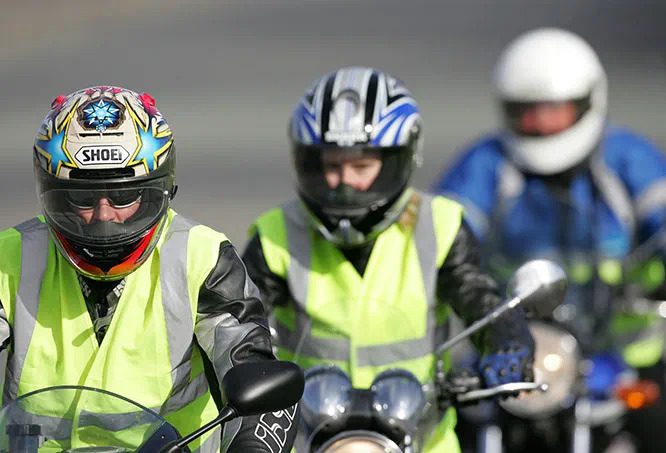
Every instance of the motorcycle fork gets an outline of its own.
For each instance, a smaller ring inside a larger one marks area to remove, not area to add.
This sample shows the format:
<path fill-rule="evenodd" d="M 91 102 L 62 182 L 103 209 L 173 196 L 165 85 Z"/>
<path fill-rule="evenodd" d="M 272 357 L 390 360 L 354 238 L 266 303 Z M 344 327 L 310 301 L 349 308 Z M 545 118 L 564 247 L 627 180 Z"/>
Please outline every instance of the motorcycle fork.
<path fill-rule="evenodd" d="M 592 449 L 592 431 L 591 424 L 592 406 L 591 401 L 585 398 L 581 398 L 576 401 L 575 405 L 574 416 L 575 422 L 572 439 L 572 453 L 591 453 Z"/>
<path fill-rule="evenodd" d="M 481 453 L 503 453 L 502 436 L 502 430 L 497 424 L 486 424 L 481 427 L 477 436 L 478 450 Z"/>

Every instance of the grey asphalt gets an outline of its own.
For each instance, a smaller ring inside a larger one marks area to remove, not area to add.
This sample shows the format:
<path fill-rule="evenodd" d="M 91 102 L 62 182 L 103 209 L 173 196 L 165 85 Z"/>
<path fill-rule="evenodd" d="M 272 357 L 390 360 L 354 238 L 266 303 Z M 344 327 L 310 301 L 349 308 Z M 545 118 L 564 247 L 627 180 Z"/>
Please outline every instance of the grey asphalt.
<path fill-rule="evenodd" d="M 103 2 L 75 0 L 28 1 L 8 0 L 2 4 L 0 64 L 0 228 L 10 227 L 39 211 L 32 178 L 31 149 L 34 134 L 54 95 L 94 84 L 114 84 L 152 93 L 176 134 L 180 191 L 174 203 L 177 210 L 226 232 L 241 247 L 247 226 L 257 214 L 292 195 L 292 176 L 285 132 L 289 112 L 304 89 L 318 76 L 341 65 L 374 65 L 404 79 L 421 105 L 425 121 L 425 166 L 415 174 L 415 185 L 424 188 L 461 145 L 496 126 L 496 118 L 489 82 L 491 68 L 503 45 L 520 32 L 536 26 L 553 25 L 567 27 L 583 35 L 597 48 L 609 72 L 612 119 L 644 132 L 666 146 L 666 2 L 660 1 L 437 0 L 282 1 L 278 0 L 194 1 L 161 0 Z"/>

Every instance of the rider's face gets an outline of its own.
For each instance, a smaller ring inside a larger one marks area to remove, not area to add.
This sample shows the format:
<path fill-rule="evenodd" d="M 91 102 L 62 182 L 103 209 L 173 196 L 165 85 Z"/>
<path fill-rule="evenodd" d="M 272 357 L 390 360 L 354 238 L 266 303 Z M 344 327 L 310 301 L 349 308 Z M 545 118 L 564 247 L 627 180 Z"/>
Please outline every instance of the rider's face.
<path fill-rule="evenodd" d="M 361 155 L 353 155 L 331 152 L 323 154 L 323 168 L 326 181 L 330 189 L 334 189 L 343 183 L 359 191 L 366 191 L 373 184 L 380 172 L 382 165 L 382 161 L 378 152 L 366 152 Z"/>
<path fill-rule="evenodd" d="M 523 133 L 531 135 L 549 135 L 559 133 L 570 127 L 576 122 L 577 110 L 573 101 L 565 102 L 542 102 L 531 104 L 523 109 L 517 119 L 517 129 Z"/>
<path fill-rule="evenodd" d="M 97 202 L 95 206 L 91 208 L 85 208 L 75 207 L 74 209 L 77 215 L 87 224 L 89 224 L 100 221 L 108 221 L 116 223 L 123 223 L 134 215 L 139 210 L 140 204 L 140 199 L 128 206 L 116 207 L 106 197 L 102 197 Z"/>

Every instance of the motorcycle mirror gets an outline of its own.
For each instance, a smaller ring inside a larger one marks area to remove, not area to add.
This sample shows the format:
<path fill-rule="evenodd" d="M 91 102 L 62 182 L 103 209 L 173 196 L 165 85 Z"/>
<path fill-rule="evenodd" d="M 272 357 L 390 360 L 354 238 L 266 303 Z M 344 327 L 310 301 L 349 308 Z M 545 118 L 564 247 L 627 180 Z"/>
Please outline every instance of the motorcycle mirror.
<path fill-rule="evenodd" d="M 280 411 L 294 405 L 301 399 L 304 389 L 304 377 L 303 372 L 299 366 L 292 362 L 283 361 L 244 362 L 234 366 L 226 373 L 222 380 L 222 384 L 228 403 L 216 418 L 189 434 L 171 442 L 161 449 L 159 453 L 178 453 L 188 444 L 217 426 L 237 417 L 248 416 Z"/>
<path fill-rule="evenodd" d="M 304 389 L 304 377 L 303 372 L 299 366 L 291 362 L 283 361 L 267 361 L 263 362 L 249 362 L 236 365 L 229 370 L 222 379 L 222 385 L 229 405 L 240 416 L 246 416 L 279 411 L 294 405 L 300 400 Z"/>
<path fill-rule="evenodd" d="M 525 305 L 529 305 L 531 310 L 541 317 L 549 316 L 553 311 L 564 299 L 567 288 L 567 279 L 564 270 L 557 264 L 548 260 L 540 259 L 527 262 L 517 269 L 509 282 L 507 292 L 509 297 Z"/>
<path fill-rule="evenodd" d="M 546 260 L 533 260 L 522 265 L 514 274 L 509 284 L 509 293 L 507 300 L 479 319 L 453 337 L 437 347 L 436 352 L 437 356 L 480 330 L 500 317 L 506 312 L 522 304 L 530 304 L 539 316 L 548 316 L 554 308 L 563 301 L 567 286 L 566 275 L 560 266 L 553 262 Z M 437 365 L 439 369 L 443 366 L 440 359 Z"/>

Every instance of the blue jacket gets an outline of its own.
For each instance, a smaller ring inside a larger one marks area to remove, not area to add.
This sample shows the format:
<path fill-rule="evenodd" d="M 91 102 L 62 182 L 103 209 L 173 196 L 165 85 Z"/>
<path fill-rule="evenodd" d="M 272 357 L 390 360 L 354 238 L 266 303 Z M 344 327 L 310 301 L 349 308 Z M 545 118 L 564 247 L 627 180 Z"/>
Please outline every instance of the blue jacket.
<path fill-rule="evenodd" d="M 606 131 L 598 151 L 591 159 L 589 170 L 576 175 L 567 189 L 557 192 L 547 185 L 541 177 L 524 174 L 514 166 L 508 158 L 498 136 L 486 137 L 462 152 L 452 166 L 445 171 L 435 184 L 434 191 L 458 200 L 465 206 L 468 221 L 490 254 L 515 264 L 536 257 L 547 257 L 560 260 L 565 255 L 569 258 L 579 256 L 617 259 L 624 257 L 638 244 L 653 236 L 666 222 L 666 155 L 653 144 L 629 130 L 609 127 Z"/>

